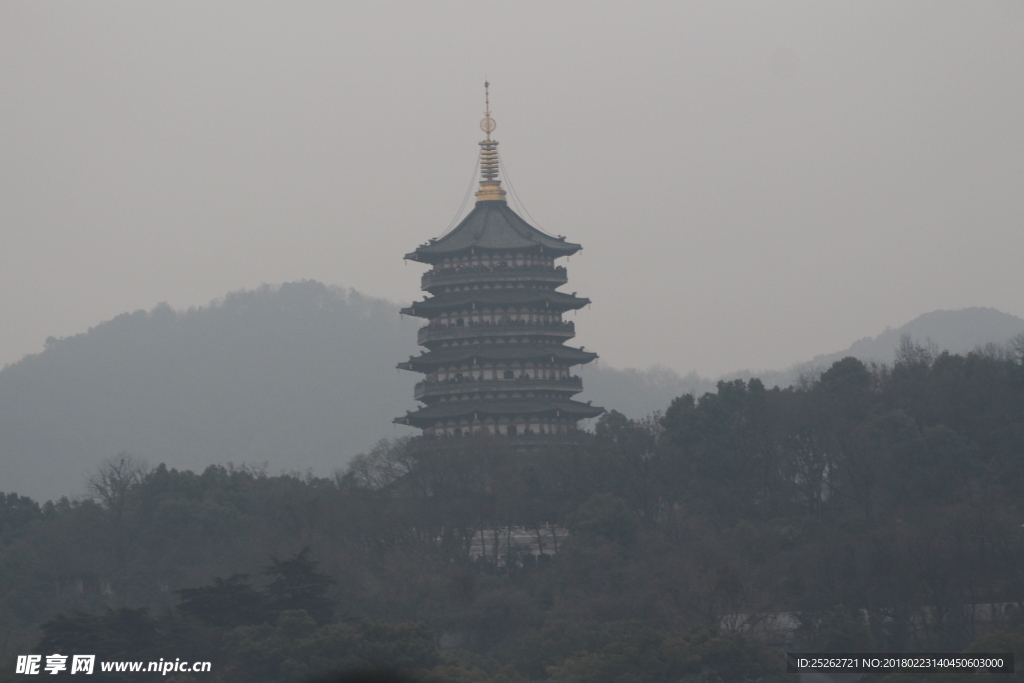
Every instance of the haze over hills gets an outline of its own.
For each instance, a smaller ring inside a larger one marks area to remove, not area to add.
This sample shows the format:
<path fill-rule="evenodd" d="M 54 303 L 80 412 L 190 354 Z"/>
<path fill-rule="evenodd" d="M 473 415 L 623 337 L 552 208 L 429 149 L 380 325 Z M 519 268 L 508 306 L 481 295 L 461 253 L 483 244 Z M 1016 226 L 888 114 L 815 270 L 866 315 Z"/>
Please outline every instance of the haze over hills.
<path fill-rule="evenodd" d="M 1017 335 L 1024 333 L 1024 319 L 989 308 L 973 307 L 955 311 L 941 310 L 924 314 L 896 329 L 889 329 L 874 337 L 864 337 L 842 351 L 819 355 L 808 361 L 783 370 L 750 371 L 746 370 L 728 373 L 718 378 L 723 380 L 757 377 L 768 387 L 793 385 L 803 376 L 814 376 L 829 368 L 834 362 L 848 356 L 853 356 L 867 363 L 893 364 L 902 336 L 908 336 L 916 342 L 954 353 L 966 353 L 989 344 L 1004 344 Z M 638 418 L 659 410 L 664 410 L 672 399 L 686 393 L 697 395 L 714 390 L 718 381 L 701 376 L 694 372 L 681 376 L 670 368 L 655 366 L 646 370 L 627 369 L 623 370 L 597 365 L 583 367 L 580 372 L 589 396 L 593 396 L 596 404 L 614 408 L 632 418 Z"/>
<path fill-rule="evenodd" d="M 960 310 L 939 310 L 924 314 L 897 329 L 889 329 L 874 338 L 866 337 L 857 341 L 844 351 L 815 357 L 810 364 L 828 367 L 836 360 L 851 355 L 867 362 L 892 363 L 901 337 L 907 335 L 916 340 L 923 341 L 931 340 L 939 349 L 957 353 L 967 352 L 990 343 L 1002 343 L 1024 331 L 1024 319 L 991 308 L 973 307 Z"/>
<path fill-rule="evenodd" d="M 201 470 L 211 463 L 267 463 L 270 471 L 314 469 L 326 474 L 381 437 L 400 434 L 389 421 L 410 406 L 415 375 L 397 371 L 394 364 L 414 352 L 417 321 L 400 317 L 392 303 L 307 281 L 234 293 L 206 307 L 176 313 L 168 306 L 121 315 L 74 337 L 48 340 L 44 351 L 0 370 L 0 489 L 41 497 L 82 493 L 85 474 L 104 458 L 124 450 L 152 462 Z"/>
<path fill-rule="evenodd" d="M 1016 336 L 1024 333 L 1024 319 L 991 308 L 973 307 L 959 310 L 939 310 L 923 314 L 898 328 L 890 328 L 875 337 L 864 337 L 842 351 L 819 355 L 809 361 L 796 364 L 784 370 L 759 372 L 746 371 L 731 373 L 723 378 L 746 378 L 757 376 L 768 386 L 788 386 L 794 384 L 803 376 L 814 376 L 829 368 L 834 362 L 848 356 L 853 356 L 867 363 L 893 364 L 902 337 L 907 336 L 916 342 L 939 351 L 963 354 L 991 344 L 1003 345 Z"/>
<path fill-rule="evenodd" d="M 414 340 L 421 320 L 398 317 L 396 304 L 308 280 L 231 294 L 209 306 L 177 312 L 166 305 L 116 317 L 74 337 L 47 340 L 46 349 L 0 370 L 0 491 L 14 491 L 42 499 L 83 493 L 85 476 L 103 459 L 124 450 L 155 464 L 200 470 L 212 463 L 266 463 L 270 471 L 311 469 L 327 474 L 381 438 L 413 433 L 390 422 L 414 406 L 412 388 L 419 375 L 395 370 L 395 364 L 418 351 Z M 738 373 L 726 377 L 758 375 L 770 386 L 788 383 L 845 355 L 855 355 L 868 361 L 890 362 L 903 333 L 958 353 L 989 342 L 1002 343 L 1024 331 L 1024 320 L 989 308 L 927 313 L 904 326 L 782 372 Z M 637 418 L 664 408 L 679 394 L 713 392 L 716 382 L 693 373 L 684 377 L 657 365 L 649 370 L 617 369 L 598 363 L 580 368 L 585 388 L 582 398 Z"/>

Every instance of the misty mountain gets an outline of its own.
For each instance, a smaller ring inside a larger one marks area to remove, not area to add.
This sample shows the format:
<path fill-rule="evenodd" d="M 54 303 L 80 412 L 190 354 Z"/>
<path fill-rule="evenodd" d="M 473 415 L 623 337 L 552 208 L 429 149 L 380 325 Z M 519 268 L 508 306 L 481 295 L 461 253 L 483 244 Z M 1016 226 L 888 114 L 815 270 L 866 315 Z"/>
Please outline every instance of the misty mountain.
<path fill-rule="evenodd" d="M 990 343 L 1004 343 L 1013 337 L 1024 332 L 1024 319 L 991 308 L 973 307 L 960 310 L 939 310 L 924 314 L 897 329 L 889 329 L 874 338 L 866 337 L 856 342 L 844 351 L 815 357 L 810 363 L 828 368 L 835 360 L 852 355 L 862 360 L 890 364 L 894 361 L 901 336 L 906 335 L 922 343 L 932 342 L 941 350 L 946 350 L 952 353 L 965 353 Z"/>
<path fill-rule="evenodd" d="M 208 306 L 177 313 L 165 304 L 147 312 L 126 313 L 73 337 L 47 340 L 44 351 L 0 370 L 0 489 L 43 497 L 82 493 L 84 478 L 101 460 L 124 450 L 151 463 L 201 470 L 211 463 L 267 463 L 269 471 L 313 469 L 326 475 L 380 438 L 405 433 L 389 422 L 412 404 L 414 374 L 395 370 L 395 363 L 414 352 L 417 321 L 400 317 L 392 303 L 307 281 L 234 293 Z"/>
<path fill-rule="evenodd" d="M 908 336 L 917 343 L 954 353 L 966 353 L 989 344 L 1003 344 L 1024 331 L 1024 319 L 990 308 L 975 307 L 959 310 L 939 310 L 924 314 L 897 329 L 888 329 L 874 337 L 864 337 L 842 351 L 819 355 L 810 360 L 783 370 L 754 371 L 746 370 L 726 374 L 718 378 L 722 380 L 760 378 L 765 385 L 786 387 L 797 383 L 802 376 L 815 377 L 842 358 L 853 356 L 867 363 L 893 364 L 902 336 Z M 664 409 L 672 399 L 686 393 L 697 396 L 716 390 L 717 380 L 700 376 L 695 371 L 683 376 L 668 367 L 654 366 L 646 370 L 609 368 L 598 363 L 580 369 L 588 397 L 593 397 L 596 404 L 616 409 L 634 420 Z"/>
<path fill-rule="evenodd" d="M 844 357 L 853 356 L 867 363 L 893 364 L 902 337 L 907 336 L 918 343 L 936 350 L 962 354 L 993 344 L 1003 345 L 1017 335 L 1024 333 L 1024 319 L 991 308 L 972 307 L 958 310 L 939 310 L 923 314 L 896 329 L 889 328 L 875 337 L 864 337 L 842 351 L 819 355 L 810 360 L 780 371 L 756 372 L 745 371 L 728 374 L 725 378 L 748 378 L 757 376 L 768 386 L 789 386 L 799 381 L 802 376 L 816 376 Z"/>
<path fill-rule="evenodd" d="M 311 470 L 326 475 L 381 438 L 414 433 L 390 421 L 416 405 L 412 397 L 417 374 L 395 370 L 396 363 L 419 351 L 414 339 L 421 320 L 400 317 L 394 303 L 309 281 L 234 293 L 205 307 L 176 312 L 164 303 L 151 310 L 121 315 L 76 336 L 47 340 L 45 350 L 0 370 L 0 489 L 42 498 L 82 494 L 86 475 L 103 459 L 124 451 L 156 464 L 201 470 L 211 463 L 266 463 L 270 472 Z M 862 339 L 848 349 L 778 373 L 759 373 L 767 385 L 789 385 L 798 375 L 847 355 L 890 362 L 903 333 L 957 352 L 991 341 L 1003 342 L 1024 329 L 1024 320 L 989 309 L 933 312 L 872 339 Z M 665 408 L 678 395 L 714 391 L 713 380 L 656 366 L 647 370 L 617 369 L 596 363 L 578 369 L 586 386 L 581 398 L 637 418 Z"/>
<path fill-rule="evenodd" d="M 400 316 L 394 303 L 309 281 L 233 293 L 208 306 L 177 312 L 164 303 L 151 310 L 122 314 L 79 335 L 46 341 L 45 350 L 0 370 L 0 489 L 43 498 L 83 494 L 85 478 L 102 460 L 123 451 L 157 464 L 200 471 L 211 463 L 266 464 L 270 472 L 307 470 L 326 475 L 382 438 L 416 433 L 390 421 L 415 406 L 412 386 L 421 376 L 395 369 L 396 363 L 418 353 L 416 331 L 423 321 Z M 620 395 L 631 415 L 665 408 L 671 399 L 686 391 L 673 372 L 588 368 L 587 379 L 610 408 Z"/>
<path fill-rule="evenodd" d="M 390 421 L 415 406 L 412 387 L 419 375 L 394 369 L 397 362 L 419 352 L 414 340 L 421 320 L 399 316 L 397 304 L 309 281 L 234 293 L 208 306 L 177 313 L 165 303 L 149 311 L 126 313 L 72 337 L 47 340 L 44 351 L 0 370 L 0 491 L 14 491 L 40 498 L 82 494 L 86 475 L 103 459 L 124 451 L 151 462 L 200 471 L 211 463 L 266 464 L 271 472 L 308 469 L 326 475 L 382 438 L 415 433 Z M 584 395 L 597 403 L 638 417 L 666 407 L 673 398 L 687 392 L 714 390 L 714 383 L 693 375 L 683 378 L 664 368 L 641 371 L 596 366 L 582 368 L 587 388 Z"/>

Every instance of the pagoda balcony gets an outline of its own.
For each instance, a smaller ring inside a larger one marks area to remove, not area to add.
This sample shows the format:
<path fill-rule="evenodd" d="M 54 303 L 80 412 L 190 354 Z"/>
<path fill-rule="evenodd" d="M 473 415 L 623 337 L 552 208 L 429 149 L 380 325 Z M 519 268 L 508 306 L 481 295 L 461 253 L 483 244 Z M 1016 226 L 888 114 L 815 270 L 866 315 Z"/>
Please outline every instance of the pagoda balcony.
<path fill-rule="evenodd" d="M 433 324 L 422 327 L 418 330 L 417 341 L 420 346 L 436 342 L 451 341 L 478 338 L 496 338 L 525 335 L 542 335 L 563 341 L 573 338 L 575 334 L 574 323 L 569 321 L 549 323 L 532 323 L 511 321 L 506 323 L 474 323 L 464 326 Z"/>
<path fill-rule="evenodd" d="M 461 444 L 470 444 L 475 439 L 483 439 L 482 444 L 507 443 L 515 450 L 531 450 L 548 446 L 565 446 L 579 443 L 582 432 L 576 427 L 565 433 L 534 433 L 511 435 L 494 435 L 482 430 L 466 430 L 463 435 L 457 436 L 423 434 L 410 439 L 409 446 L 418 453 L 447 452 Z"/>
<path fill-rule="evenodd" d="M 428 290 L 435 287 L 498 283 L 540 283 L 555 287 L 568 283 L 566 268 L 562 266 L 554 267 L 522 266 L 488 267 L 479 266 L 460 268 L 436 269 L 424 273 L 421 278 L 421 289 Z"/>
<path fill-rule="evenodd" d="M 545 379 L 519 378 L 521 379 L 476 380 L 469 378 L 441 381 L 422 380 L 415 385 L 414 399 L 421 400 L 471 393 L 541 391 L 550 391 L 578 393 L 582 390 L 582 380 L 578 375 L 565 378 Z"/>

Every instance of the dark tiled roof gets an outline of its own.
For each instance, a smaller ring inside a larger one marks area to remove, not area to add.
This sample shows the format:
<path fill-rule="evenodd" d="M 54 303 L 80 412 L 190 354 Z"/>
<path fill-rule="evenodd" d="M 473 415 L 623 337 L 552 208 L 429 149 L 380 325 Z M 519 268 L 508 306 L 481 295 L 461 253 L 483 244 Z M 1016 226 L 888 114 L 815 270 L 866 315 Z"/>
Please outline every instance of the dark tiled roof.
<path fill-rule="evenodd" d="M 415 302 L 409 307 L 402 309 L 403 314 L 425 317 L 459 306 L 463 306 L 475 303 L 479 307 L 492 306 L 525 305 L 546 302 L 552 307 L 561 311 L 579 309 L 590 303 L 589 299 L 551 290 L 518 288 L 508 288 L 506 289 L 485 289 L 445 293 L 423 301 Z"/>
<path fill-rule="evenodd" d="M 429 426 L 438 420 L 472 416 L 507 417 L 515 415 L 559 415 L 565 417 L 575 417 L 579 419 L 594 417 L 604 412 L 603 408 L 571 400 L 531 400 L 479 400 L 442 402 L 408 413 L 406 417 L 396 418 L 395 422 L 417 426 Z"/>
<path fill-rule="evenodd" d="M 472 363 L 472 359 L 495 361 L 507 361 L 554 357 L 557 361 L 567 361 L 573 365 L 588 363 L 596 358 L 598 354 L 560 345 L 514 344 L 505 344 L 477 344 L 437 349 L 420 355 L 397 365 L 401 369 L 423 370 L 437 366 L 467 361 Z"/>
<path fill-rule="evenodd" d="M 580 250 L 582 246 L 549 236 L 530 225 L 512 210 L 505 201 L 480 201 L 457 227 L 443 237 L 432 241 L 407 254 L 405 258 L 428 263 L 436 262 L 448 256 L 474 248 L 485 250 L 519 250 L 540 247 L 557 256 L 570 255 Z"/>

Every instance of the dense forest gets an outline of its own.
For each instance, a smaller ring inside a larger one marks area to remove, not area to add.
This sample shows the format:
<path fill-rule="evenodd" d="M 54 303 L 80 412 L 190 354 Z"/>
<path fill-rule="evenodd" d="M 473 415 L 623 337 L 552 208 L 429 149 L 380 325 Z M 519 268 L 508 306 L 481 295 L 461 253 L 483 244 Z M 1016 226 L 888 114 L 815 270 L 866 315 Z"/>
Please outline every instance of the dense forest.
<path fill-rule="evenodd" d="M 332 478 L 271 474 L 253 467 L 210 466 L 200 473 L 147 464 L 129 453 L 112 457 L 90 475 L 90 498 L 44 503 L 9 492 L 0 499 L 0 645 L 5 663 L 26 652 L 96 653 L 100 659 L 156 660 L 177 658 L 212 661 L 211 674 L 176 674 L 167 681 L 298 681 L 340 670 L 390 670 L 423 681 L 772 681 L 786 677 L 779 653 L 786 648 L 825 651 L 1024 651 L 1024 379 L 1023 336 L 1013 346 L 962 355 L 938 354 L 905 339 L 893 366 L 870 366 L 848 357 L 799 387 L 766 389 L 759 380 L 721 382 L 715 393 L 677 397 L 660 415 L 637 421 L 611 411 L 573 447 L 515 454 L 499 439 L 468 437 L 425 446 L 401 439 L 381 442 Z"/>

